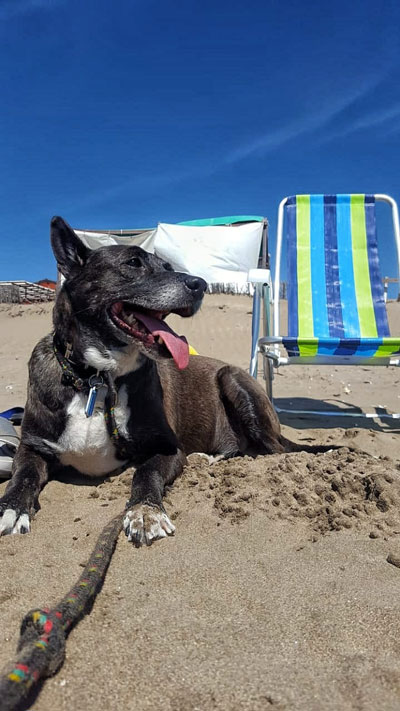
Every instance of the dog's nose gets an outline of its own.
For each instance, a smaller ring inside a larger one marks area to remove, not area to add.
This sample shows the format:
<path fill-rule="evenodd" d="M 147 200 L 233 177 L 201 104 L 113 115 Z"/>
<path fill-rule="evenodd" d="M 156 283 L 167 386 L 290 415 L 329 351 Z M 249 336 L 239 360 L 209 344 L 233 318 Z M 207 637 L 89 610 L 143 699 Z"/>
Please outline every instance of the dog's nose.
<path fill-rule="evenodd" d="M 202 278 L 188 275 L 184 280 L 185 285 L 189 288 L 193 295 L 194 296 L 201 296 L 204 292 L 207 286 L 207 284 Z"/>

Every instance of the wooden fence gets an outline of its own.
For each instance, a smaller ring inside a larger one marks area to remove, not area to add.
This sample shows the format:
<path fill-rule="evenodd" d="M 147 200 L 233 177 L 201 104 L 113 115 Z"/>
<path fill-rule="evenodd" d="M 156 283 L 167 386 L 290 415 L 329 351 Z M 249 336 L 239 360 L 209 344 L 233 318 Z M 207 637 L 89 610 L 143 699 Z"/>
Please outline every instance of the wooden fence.
<path fill-rule="evenodd" d="M 2 281 L 0 284 L 0 303 L 29 303 L 42 302 L 54 300 L 55 296 L 55 290 L 37 284 L 25 281 Z"/>

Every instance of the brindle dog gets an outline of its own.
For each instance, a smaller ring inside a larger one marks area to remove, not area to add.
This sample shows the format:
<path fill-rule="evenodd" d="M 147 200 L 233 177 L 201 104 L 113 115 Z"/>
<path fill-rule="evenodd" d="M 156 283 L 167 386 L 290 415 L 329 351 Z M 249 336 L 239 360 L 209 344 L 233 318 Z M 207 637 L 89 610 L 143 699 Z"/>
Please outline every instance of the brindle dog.
<path fill-rule="evenodd" d="M 168 263 L 136 246 L 109 246 L 93 251 L 87 248 L 63 218 L 55 217 L 51 223 L 51 242 L 59 268 L 65 279 L 56 299 L 53 314 L 54 332 L 41 340 L 34 349 L 29 364 L 29 384 L 20 445 L 14 460 L 11 480 L 0 503 L 0 534 L 29 533 L 31 516 L 38 507 L 39 494 L 54 469 L 70 466 L 91 478 L 114 473 L 131 465 L 135 467 L 130 498 L 127 504 L 124 527 L 128 539 L 138 546 L 172 534 L 175 529 L 162 505 L 164 489 L 181 473 L 188 453 L 201 452 L 221 458 L 245 455 L 253 456 L 300 449 L 283 438 L 275 411 L 260 385 L 244 371 L 207 357 L 189 356 L 187 342 L 171 330 L 164 320 L 171 312 L 189 318 L 200 308 L 206 285 L 203 279 L 174 271 Z"/>

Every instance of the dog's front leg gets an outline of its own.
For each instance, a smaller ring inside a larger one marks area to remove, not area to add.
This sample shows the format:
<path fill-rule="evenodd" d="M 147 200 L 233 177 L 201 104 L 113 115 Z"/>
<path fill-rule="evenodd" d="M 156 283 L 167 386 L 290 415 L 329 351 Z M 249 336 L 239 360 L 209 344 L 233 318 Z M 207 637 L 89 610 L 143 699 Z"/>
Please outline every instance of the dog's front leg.
<path fill-rule="evenodd" d="M 21 443 L 14 458 L 12 472 L 12 477 L 7 487 L 4 495 L 0 500 L 0 535 L 20 533 L 28 533 L 30 529 L 30 518 L 37 504 L 39 493 L 41 489 L 48 480 L 48 470 L 47 463 L 40 455 Z"/>
<path fill-rule="evenodd" d="M 181 473 L 187 458 L 182 451 L 178 450 L 177 454 L 171 456 L 157 455 L 148 460 L 136 470 L 133 479 L 131 497 L 127 504 L 127 510 L 123 524 L 128 540 L 133 542 L 138 548 L 144 544 L 151 545 L 154 540 L 174 534 L 175 528 L 166 513 L 162 503 L 165 486 L 173 481 Z"/>

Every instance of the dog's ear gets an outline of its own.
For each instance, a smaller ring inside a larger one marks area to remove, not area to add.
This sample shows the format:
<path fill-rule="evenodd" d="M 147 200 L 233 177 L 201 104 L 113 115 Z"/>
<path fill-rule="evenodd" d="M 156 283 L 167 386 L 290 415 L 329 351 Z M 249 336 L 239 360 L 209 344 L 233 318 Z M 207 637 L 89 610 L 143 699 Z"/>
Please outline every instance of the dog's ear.
<path fill-rule="evenodd" d="M 83 243 L 75 233 L 73 229 L 60 217 L 56 216 L 51 219 L 50 234 L 52 248 L 60 270 L 64 277 L 68 277 L 73 268 L 81 266 L 86 262 L 89 250 Z"/>

